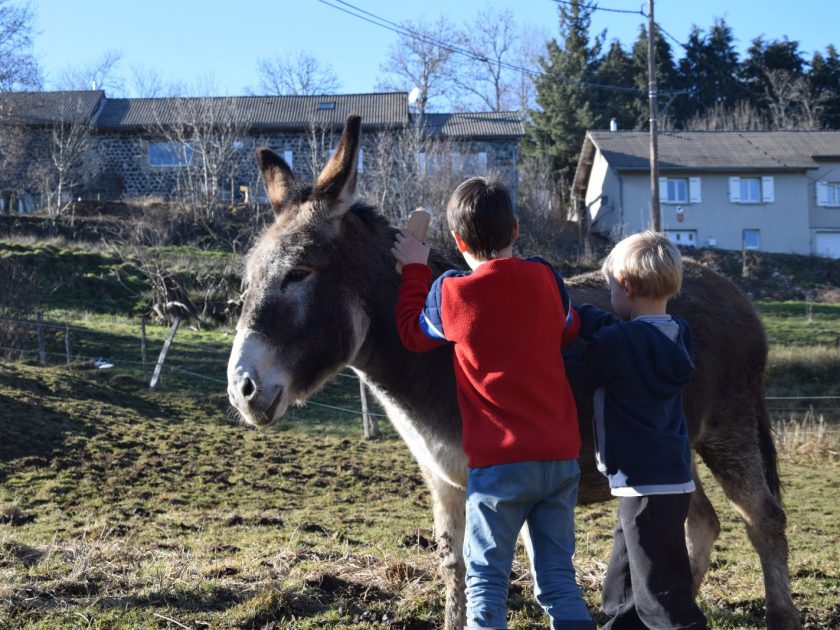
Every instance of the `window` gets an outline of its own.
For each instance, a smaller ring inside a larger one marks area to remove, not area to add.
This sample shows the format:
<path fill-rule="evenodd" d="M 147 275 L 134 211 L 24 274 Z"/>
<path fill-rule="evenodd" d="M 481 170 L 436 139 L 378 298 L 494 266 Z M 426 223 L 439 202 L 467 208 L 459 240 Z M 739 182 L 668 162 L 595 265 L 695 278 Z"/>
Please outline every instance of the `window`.
<path fill-rule="evenodd" d="M 192 148 L 188 143 L 166 142 L 150 142 L 148 145 L 148 158 L 150 167 L 178 167 L 189 166 L 192 160 L 193 152 Z"/>
<path fill-rule="evenodd" d="M 696 247 L 697 240 L 696 239 L 696 230 L 666 230 L 665 232 L 670 241 L 679 246 L 690 247 Z"/>
<path fill-rule="evenodd" d="M 742 237 L 742 245 L 744 250 L 760 250 L 760 230 L 754 229 L 744 229 Z"/>
<path fill-rule="evenodd" d="M 466 176 L 470 176 L 483 175 L 487 173 L 487 152 L 479 152 L 464 155 L 461 167 L 462 173 Z"/>
<path fill-rule="evenodd" d="M 701 177 L 673 178 L 659 177 L 659 193 L 660 203 L 669 204 L 695 204 L 701 202 Z"/>
<path fill-rule="evenodd" d="M 665 203 L 688 203 L 688 181 L 685 179 L 672 179 L 668 178 L 665 183 Z"/>
<path fill-rule="evenodd" d="M 360 148 L 358 151 L 357 168 L 357 172 L 361 173 L 364 172 L 364 151 Z"/>
<path fill-rule="evenodd" d="M 741 178 L 740 181 L 740 195 L 739 195 L 741 203 L 759 203 L 761 200 L 761 189 L 760 180 L 757 178 Z"/>
<path fill-rule="evenodd" d="M 817 182 L 817 206 L 840 207 L 840 182 Z"/>
<path fill-rule="evenodd" d="M 774 178 L 771 176 L 763 177 L 729 177 L 729 191 L 730 201 L 734 203 L 750 204 L 769 203 L 774 202 Z"/>
<path fill-rule="evenodd" d="M 283 160 L 286 162 L 290 169 L 294 169 L 294 155 L 292 150 L 283 150 Z"/>
<path fill-rule="evenodd" d="M 418 152 L 418 171 L 421 177 L 432 177 L 440 175 L 446 172 L 446 168 L 447 164 L 446 155 L 439 153 L 432 153 Z"/>

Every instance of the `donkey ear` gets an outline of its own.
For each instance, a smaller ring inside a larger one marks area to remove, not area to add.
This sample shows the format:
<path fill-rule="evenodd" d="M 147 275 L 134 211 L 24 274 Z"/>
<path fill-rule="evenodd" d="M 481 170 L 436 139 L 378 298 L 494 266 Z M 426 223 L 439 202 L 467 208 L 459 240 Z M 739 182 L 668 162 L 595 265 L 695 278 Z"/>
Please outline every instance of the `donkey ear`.
<path fill-rule="evenodd" d="M 279 213 L 282 205 L 295 183 L 295 178 L 290 168 L 285 161 L 268 148 L 260 147 L 255 150 L 256 161 L 263 178 L 270 202 L 275 213 Z"/>
<path fill-rule="evenodd" d="M 331 216 L 336 216 L 346 211 L 349 207 L 355 191 L 358 153 L 361 119 L 357 114 L 350 114 L 347 119 L 338 148 L 321 173 L 315 183 L 315 193 L 329 202 Z"/>

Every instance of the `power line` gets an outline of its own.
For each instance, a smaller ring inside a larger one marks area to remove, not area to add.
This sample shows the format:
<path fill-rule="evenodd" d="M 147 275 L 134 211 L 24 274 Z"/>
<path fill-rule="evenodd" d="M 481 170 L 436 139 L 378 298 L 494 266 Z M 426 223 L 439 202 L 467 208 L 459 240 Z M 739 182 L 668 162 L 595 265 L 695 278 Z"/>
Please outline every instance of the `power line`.
<path fill-rule="evenodd" d="M 601 7 L 594 4 L 586 4 L 578 2 L 573 2 L 569 0 L 552 0 L 556 3 L 572 7 L 579 7 L 579 6 L 591 11 L 598 11 L 622 14 L 626 14 L 639 15 L 647 17 L 645 13 L 641 9 L 637 10 L 615 9 L 613 8 Z"/>
<path fill-rule="evenodd" d="M 464 56 L 477 61 L 488 62 L 488 58 L 450 43 L 441 41 L 400 25 L 356 6 L 344 0 L 317 0 L 322 4 L 404 37 L 408 37 L 437 46 L 452 53 Z M 527 74 L 533 77 L 578 84 L 589 88 L 636 94 L 645 94 L 646 90 L 640 89 L 599 83 L 546 74 L 541 71 L 505 62 L 494 62 L 498 67 Z M 660 94 L 681 93 L 684 91 L 670 91 L 662 90 Z"/>

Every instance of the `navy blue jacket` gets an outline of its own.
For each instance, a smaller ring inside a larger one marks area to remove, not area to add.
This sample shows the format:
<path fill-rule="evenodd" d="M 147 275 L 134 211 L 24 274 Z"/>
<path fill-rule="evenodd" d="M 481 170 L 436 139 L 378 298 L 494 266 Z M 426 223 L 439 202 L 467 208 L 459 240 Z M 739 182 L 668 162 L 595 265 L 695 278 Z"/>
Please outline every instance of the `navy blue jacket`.
<path fill-rule="evenodd" d="M 687 424 L 683 410 L 683 390 L 694 370 L 690 330 L 683 319 L 672 317 L 680 329 L 675 342 L 655 325 L 643 320 L 623 321 L 615 315 L 589 305 L 580 305 L 577 309 L 581 322 L 579 336 L 589 342 L 573 368 L 569 366 L 570 378 L 594 392 L 594 429 L 598 467 L 609 479 L 612 494 L 620 496 L 632 496 L 689 492 L 694 489 Z"/>

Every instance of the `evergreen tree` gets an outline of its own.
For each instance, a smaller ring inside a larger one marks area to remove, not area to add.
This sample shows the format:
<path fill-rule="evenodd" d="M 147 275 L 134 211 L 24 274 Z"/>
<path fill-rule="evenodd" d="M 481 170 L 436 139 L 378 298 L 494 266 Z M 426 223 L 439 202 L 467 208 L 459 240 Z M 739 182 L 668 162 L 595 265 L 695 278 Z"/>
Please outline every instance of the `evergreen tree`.
<path fill-rule="evenodd" d="M 828 45 L 825 56 L 816 51 L 811 62 L 811 80 L 813 88 L 824 107 L 822 116 L 823 126 L 833 129 L 840 129 L 840 57 L 837 50 L 833 45 Z"/>
<path fill-rule="evenodd" d="M 646 26 L 640 26 L 639 35 L 633 47 L 632 56 L 634 71 L 634 84 L 640 91 L 639 95 L 635 97 L 637 112 L 636 128 L 649 129 L 649 104 L 648 95 L 649 83 L 648 60 L 648 35 Z M 679 81 L 679 77 L 670 44 L 662 35 L 658 28 L 654 26 L 656 30 L 655 37 L 655 54 L 657 90 L 660 94 L 664 91 L 677 89 Z M 669 101 L 660 98 L 658 103 L 665 104 Z"/>
<path fill-rule="evenodd" d="M 805 74 L 806 62 L 800 50 L 798 41 L 785 39 L 767 42 L 760 36 L 755 38 L 741 67 L 741 76 L 748 91 L 748 97 L 753 104 L 760 106 L 766 105 L 768 93 L 772 95 L 773 87 L 769 77 L 773 74 L 783 73 L 791 78 L 801 77 Z"/>
<path fill-rule="evenodd" d="M 710 109 L 731 109 L 746 96 L 744 87 L 739 78 L 740 72 L 740 62 L 734 43 L 734 36 L 730 27 L 723 19 L 716 19 L 708 34 L 704 34 L 697 26 L 693 27 L 686 45 L 685 54 L 679 64 L 680 85 L 688 90 L 688 94 L 680 98 L 680 118 L 684 121 L 696 116 L 700 116 Z"/>
<path fill-rule="evenodd" d="M 637 70 L 633 58 L 622 46 L 618 40 L 613 40 L 606 54 L 602 59 L 597 69 L 597 79 L 599 84 L 634 87 Z M 640 110 L 640 98 L 637 94 L 617 91 L 601 91 L 602 98 L 598 108 L 603 114 L 604 119 L 616 119 L 620 129 L 634 129 L 639 126 Z"/>
<path fill-rule="evenodd" d="M 545 56 L 538 61 L 544 74 L 535 81 L 537 109 L 529 111 L 530 116 L 522 149 L 526 155 L 550 162 L 555 182 L 561 195 L 565 198 L 586 130 L 604 126 L 603 113 L 594 106 L 593 88 L 587 85 L 595 80 L 600 51 L 603 41 L 603 34 L 590 43 L 589 32 L 592 7 L 579 0 L 572 0 L 569 5 L 559 5 L 559 28 L 561 45 L 555 38 L 548 42 Z"/>

